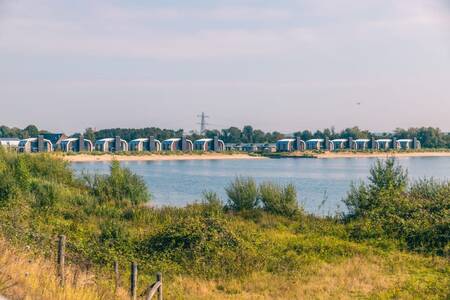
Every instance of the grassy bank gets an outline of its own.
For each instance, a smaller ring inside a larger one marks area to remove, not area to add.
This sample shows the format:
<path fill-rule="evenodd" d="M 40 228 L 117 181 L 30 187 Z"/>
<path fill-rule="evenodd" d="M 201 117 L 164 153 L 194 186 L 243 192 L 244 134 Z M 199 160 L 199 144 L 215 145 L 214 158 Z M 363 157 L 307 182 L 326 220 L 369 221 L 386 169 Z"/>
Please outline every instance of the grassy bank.
<path fill-rule="evenodd" d="M 347 202 L 350 215 L 331 218 L 321 218 L 309 215 L 293 204 L 297 193 L 289 187 L 281 187 L 268 183 L 257 187 L 250 178 L 237 180 L 227 188 L 230 199 L 224 203 L 212 193 L 205 193 L 203 202 L 182 208 L 149 208 L 143 205 L 151 196 L 142 180 L 116 163 L 112 164 L 110 175 L 76 178 L 67 163 L 48 155 L 22 155 L 0 152 L 0 230 L 3 237 L 0 246 L 7 250 L 0 258 L 0 293 L 15 299 L 18 291 L 35 299 L 45 282 L 55 282 L 53 266 L 56 236 L 64 233 L 67 237 L 68 262 L 73 267 L 67 288 L 45 287 L 52 299 L 64 299 L 69 290 L 80 299 L 110 299 L 114 288 L 111 277 L 113 260 L 117 259 L 121 267 L 123 289 L 120 297 L 125 298 L 129 265 L 133 260 L 139 264 L 139 293 L 152 281 L 157 270 L 163 272 L 167 299 L 234 299 L 243 298 L 266 299 L 339 298 L 425 298 L 444 299 L 449 295 L 448 232 L 448 183 L 417 184 L 410 187 L 403 186 L 403 177 L 394 166 L 380 165 L 373 175 L 384 173 L 384 179 L 367 186 L 356 186 L 351 189 Z M 82 274 L 87 281 L 73 280 L 75 273 Z M 15 266 L 7 260 L 13 256 L 21 263 Z M 414 196 L 418 206 L 408 204 Z M 47 271 L 41 273 L 39 265 Z"/>

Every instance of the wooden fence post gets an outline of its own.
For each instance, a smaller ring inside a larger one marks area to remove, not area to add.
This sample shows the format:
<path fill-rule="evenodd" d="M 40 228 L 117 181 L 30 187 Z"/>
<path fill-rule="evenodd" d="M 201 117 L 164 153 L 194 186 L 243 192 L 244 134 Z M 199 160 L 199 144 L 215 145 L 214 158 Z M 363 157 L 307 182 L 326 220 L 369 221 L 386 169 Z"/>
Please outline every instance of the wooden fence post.
<path fill-rule="evenodd" d="M 130 283 L 130 290 L 131 298 L 132 300 L 136 300 L 137 298 L 137 263 L 133 262 L 131 266 Z"/>
<path fill-rule="evenodd" d="M 65 235 L 61 235 L 59 236 L 58 247 L 58 256 L 57 260 L 58 264 L 58 275 L 60 279 L 60 286 L 64 288 L 65 280 L 65 268 L 64 270 L 65 264 L 65 251 L 66 239 Z"/>
<path fill-rule="evenodd" d="M 119 265 L 118 260 L 115 260 L 114 263 L 114 276 L 115 284 L 114 295 L 116 296 L 118 291 L 119 285 L 120 276 L 119 273 Z"/>
<path fill-rule="evenodd" d="M 162 280 L 162 276 L 161 272 L 158 272 L 156 276 L 156 281 L 161 283 L 161 284 L 158 290 L 158 300 L 163 300 L 163 289 Z"/>

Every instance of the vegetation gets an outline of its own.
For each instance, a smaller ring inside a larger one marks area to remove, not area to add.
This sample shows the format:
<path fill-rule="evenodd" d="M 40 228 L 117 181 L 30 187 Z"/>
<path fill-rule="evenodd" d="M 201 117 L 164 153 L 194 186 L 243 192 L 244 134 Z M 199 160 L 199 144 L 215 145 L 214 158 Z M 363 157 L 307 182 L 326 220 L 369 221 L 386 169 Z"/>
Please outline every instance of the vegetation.
<path fill-rule="evenodd" d="M 269 182 L 264 182 L 259 187 L 259 198 L 264 208 L 267 212 L 288 217 L 291 217 L 295 215 L 300 212 L 298 204 L 297 196 L 297 192 L 293 184 L 289 184 L 283 187 L 279 185 Z"/>
<path fill-rule="evenodd" d="M 251 210 L 257 208 L 259 200 L 258 197 L 258 191 L 257 186 L 254 180 L 250 178 L 237 177 L 229 186 L 225 188 L 226 192 L 228 196 L 228 207 L 232 210 L 236 211 L 240 211 Z"/>
<path fill-rule="evenodd" d="M 137 128 L 120 128 L 104 129 L 96 131 L 91 128 L 87 128 L 84 133 L 84 136 L 92 141 L 104 138 L 118 136 L 128 141 L 138 138 L 153 136 L 161 140 L 180 136 L 185 134 L 190 138 L 194 140 L 205 137 L 213 138 L 214 136 L 218 136 L 226 143 L 273 143 L 286 136 L 278 131 L 270 132 L 266 132 L 256 129 L 249 125 L 245 125 L 242 129 L 235 127 L 231 127 L 219 130 L 207 130 L 201 135 L 194 132 L 185 132 L 181 129 L 174 130 L 170 129 L 163 129 L 155 127 Z M 323 138 L 327 137 L 331 139 L 340 138 L 390 138 L 394 137 L 401 138 L 410 138 L 417 137 L 423 148 L 430 149 L 439 149 L 450 148 L 450 133 L 444 133 L 439 128 L 425 127 L 404 129 L 398 128 L 393 131 L 395 132 L 376 133 L 361 129 L 357 127 L 347 128 L 338 133 L 333 127 L 313 132 L 308 130 L 298 131 L 293 133 L 294 136 L 298 136 L 303 140 L 307 140 L 313 138 Z M 36 136 L 40 133 L 48 133 L 47 131 L 39 130 L 35 125 L 29 125 L 25 129 L 11 128 L 4 126 L 0 126 L 0 137 L 13 137 L 24 138 Z M 79 133 L 72 135 L 79 136 Z"/>
<path fill-rule="evenodd" d="M 373 182 L 353 189 L 348 198 L 349 214 L 344 217 L 323 218 L 312 216 L 294 208 L 295 190 L 291 187 L 264 183 L 258 187 L 251 178 L 239 178 L 228 187 L 234 200 L 224 205 L 214 192 L 205 192 L 203 202 L 182 208 L 169 207 L 152 208 L 142 204 L 150 200 L 149 193 L 132 173 L 113 163 L 110 175 L 97 177 L 76 177 L 66 162 L 44 154 L 32 155 L 11 153 L 0 150 L 0 232 L 4 239 L 0 243 L 0 293 L 15 299 L 25 295 L 32 298 L 54 297 L 80 299 L 110 299 L 114 287 L 111 280 L 112 260 L 118 258 L 123 276 L 121 284 L 126 290 L 128 274 L 123 272 L 132 260 L 139 264 L 139 294 L 153 279 L 155 272 L 162 271 L 165 277 L 165 296 L 169 299 L 253 298 L 257 299 L 342 298 L 419 298 L 444 299 L 449 297 L 448 226 L 444 219 L 448 214 L 449 193 L 448 184 L 425 180 L 403 187 L 403 172 L 394 165 L 380 163 L 372 172 Z M 55 251 L 55 237 L 59 234 L 67 235 L 67 261 L 72 267 L 66 289 L 59 289 L 48 282 L 55 282 L 51 262 Z M 401 198 L 391 207 L 387 205 L 395 195 L 378 189 L 381 185 L 402 187 Z M 409 246 L 412 236 L 423 242 Z M 16 267 L 6 259 L 15 255 Z M 408 204 L 406 200 L 417 199 L 417 204 Z M 375 200 L 374 195 L 391 198 Z M 395 230 L 396 226 L 403 223 L 403 230 Z M 116 191 L 116 185 L 124 187 L 123 191 Z M 356 193 L 364 189 L 363 197 Z M 407 214 L 412 214 L 411 221 L 407 219 Z M 76 278 L 87 278 L 83 282 Z"/>
<path fill-rule="evenodd" d="M 37 127 L 34 125 L 29 125 L 23 129 L 15 128 L 17 127 L 11 128 L 10 128 L 6 126 L 0 126 L 0 137 L 7 137 L 24 139 L 27 138 L 34 137 L 41 133 L 46 133 L 46 131 L 39 131 Z"/>
<path fill-rule="evenodd" d="M 120 201 L 118 202 L 128 201 L 134 206 L 146 203 L 150 200 L 150 195 L 142 178 L 133 173 L 128 169 L 121 168 L 118 161 L 111 162 L 110 175 L 93 175 L 85 174 L 83 178 L 92 195 L 94 195 L 100 202 L 105 203 L 113 201 Z"/>
<path fill-rule="evenodd" d="M 408 177 L 406 172 L 396 164 L 394 159 L 389 159 L 385 161 L 377 161 L 375 167 L 371 170 L 368 184 L 353 185 L 345 201 L 349 211 L 345 219 L 351 223 L 351 236 L 360 239 L 390 237 L 395 238 L 404 243 L 407 249 L 448 256 L 450 252 L 450 182 L 441 182 L 431 179 L 423 179 L 408 186 Z"/>

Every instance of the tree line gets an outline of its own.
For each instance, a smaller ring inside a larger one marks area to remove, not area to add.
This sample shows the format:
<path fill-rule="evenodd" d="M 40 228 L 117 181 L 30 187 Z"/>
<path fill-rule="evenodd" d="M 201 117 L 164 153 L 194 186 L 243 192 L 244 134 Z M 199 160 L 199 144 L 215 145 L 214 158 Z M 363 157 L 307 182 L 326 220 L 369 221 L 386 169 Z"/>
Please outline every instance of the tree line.
<path fill-rule="evenodd" d="M 87 128 L 83 133 L 86 138 L 94 141 L 104 138 L 118 136 L 128 141 L 138 138 L 153 136 L 160 140 L 186 135 L 190 139 L 195 140 L 204 137 L 212 138 L 216 135 L 226 143 L 273 143 L 282 138 L 294 136 L 306 140 L 314 138 L 323 138 L 327 137 L 331 139 L 342 138 L 364 138 L 371 139 L 372 137 L 379 138 L 410 138 L 417 137 L 423 148 L 450 148 L 450 133 L 444 133 L 439 128 L 429 127 L 421 127 L 405 129 L 398 128 L 391 132 L 378 133 L 360 129 L 357 126 L 339 131 L 336 131 L 334 127 L 313 131 L 308 130 L 298 131 L 291 134 L 284 134 L 278 131 L 268 132 L 258 129 L 254 129 L 251 125 L 246 125 L 241 129 L 237 127 L 231 127 L 219 130 L 206 130 L 202 135 L 195 132 L 186 132 L 182 129 L 163 129 L 155 127 L 137 128 L 116 128 L 104 129 L 96 131 L 92 128 Z M 0 137 L 10 137 L 25 138 L 37 136 L 39 134 L 48 133 L 48 131 L 40 130 L 34 125 L 29 125 L 23 129 L 0 126 Z M 80 133 L 72 135 L 76 138 Z"/>

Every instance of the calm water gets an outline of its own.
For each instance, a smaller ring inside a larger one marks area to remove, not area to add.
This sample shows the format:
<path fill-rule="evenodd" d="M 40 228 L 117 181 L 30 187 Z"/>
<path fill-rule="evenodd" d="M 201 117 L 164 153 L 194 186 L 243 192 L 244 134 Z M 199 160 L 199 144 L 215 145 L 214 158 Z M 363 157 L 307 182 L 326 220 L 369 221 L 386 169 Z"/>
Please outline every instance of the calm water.
<path fill-rule="evenodd" d="M 252 176 L 258 182 L 269 180 L 281 183 L 293 183 L 298 191 L 299 200 L 307 211 L 319 214 L 330 214 L 344 210 L 341 200 L 346 194 L 352 181 L 361 181 L 366 179 L 370 168 L 377 159 L 371 158 L 308 159 L 307 159 L 286 158 L 285 159 L 247 160 L 211 160 L 131 162 L 123 162 L 122 164 L 143 177 L 148 185 L 153 196 L 153 203 L 157 205 L 169 205 L 182 206 L 200 199 L 203 190 L 209 190 L 216 191 L 225 201 L 226 197 L 224 188 L 236 175 Z M 408 169 L 411 178 L 416 179 L 424 176 L 450 180 L 450 157 L 415 157 L 413 158 L 399 158 L 399 163 Z M 84 162 L 82 163 L 73 163 L 73 168 L 79 172 L 83 170 L 92 173 L 107 173 L 109 168 L 109 162 Z"/>

